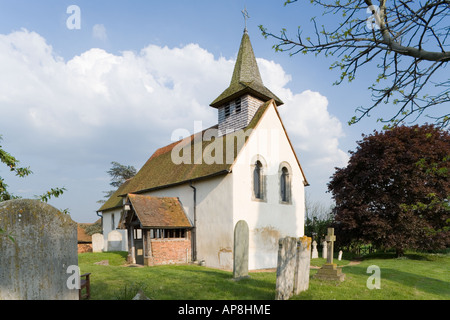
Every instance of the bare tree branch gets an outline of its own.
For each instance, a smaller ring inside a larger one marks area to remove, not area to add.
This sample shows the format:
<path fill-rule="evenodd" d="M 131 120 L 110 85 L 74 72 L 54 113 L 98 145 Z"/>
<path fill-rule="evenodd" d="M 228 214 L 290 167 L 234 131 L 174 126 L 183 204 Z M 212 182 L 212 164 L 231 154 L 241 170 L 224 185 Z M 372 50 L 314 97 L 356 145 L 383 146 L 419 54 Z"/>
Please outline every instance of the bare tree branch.
<path fill-rule="evenodd" d="M 278 36 L 260 25 L 263 36 L 278 40 L 273 49 L 277 51 L 289 51 L 291 55 L 313 53 L 317 55 L 334 56 L 339 59 L 332 64 L 330 69 L 342 69 L 340 79 L 334 83 L 339 85 L 345 79 L 351 81 L 355 79 L 357 71 L 364 66 L 382 60 L 376 65 L 380 72 L 371 88 L 373 101 L 372 106 L 357 108 L 358 116 L 351 118 L 350 124 L 358 122 L 380 104 L 392 103 L 397 109 L 393 116 L 378 120 L 394 125 L 408 118 L 421 116 L 430 107 L 450 102 L 449 80 L 434 81 L 439 72 L 445 68 L 450 59 L 450 51 L 448 50 L 450 5 L 450 0 L 429 0 L 423 4 L 408 0 L 381 0 L 376 3 L 370 0 L 336 0 L 332 2 L 321 0 L 312 0 L 312 4 L 323 7 L 324 14 L 342 14 L 342 21 L 338 25 L 318 28 L 316 19 L 312 19 L 315 36 L 303 37 L 303 30 L 299 27 L 296 38 L 291 40 L 284 28 Z M 447 126 L 450 121 L 449 113 L 438 116 L 429 116 L 442 126 Z M 298 0 L 287 0 L 284 5 L 290 4 Z M 371 13 L 363 16 L 366 10 Z"/>

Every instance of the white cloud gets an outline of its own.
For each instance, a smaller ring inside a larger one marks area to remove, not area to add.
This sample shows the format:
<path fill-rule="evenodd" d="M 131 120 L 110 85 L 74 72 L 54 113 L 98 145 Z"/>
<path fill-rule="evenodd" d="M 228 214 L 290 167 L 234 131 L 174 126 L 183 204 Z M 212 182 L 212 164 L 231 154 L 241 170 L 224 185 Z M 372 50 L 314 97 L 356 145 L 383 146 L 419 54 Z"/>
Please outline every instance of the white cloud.
<path fill-rule="evenodd" d="M 97 39 L 104 41 L 108 40 L 107 39 L 107 34 L 105 26 L 102 24 L 95 24 L 93 27 L 92 32 L 92 36 Z"/>
<path fill-rule="evenodd" d="M 56 176 L 65 176 L 67 181 L 77 182 L 77 170 L 91 170 L 91 175 L 103 176 L 109 167 L 98 167 L 116 161 L 137 166 L 143 164 L 155 149 L 170 142 L 171 133 L 178 128 L 185 128 L 192 132 L 194 121 L 202 120 L 205 128 L 217 122 L 216 110 L 209 107 L 210 103 L 228 86 L 235 61 L 222 58 L 215 59 L 211 53 L 195 44 L 189 44 L 180 48 L 172 48 L 149 45 L 137 53 L 128 51 L 115 55 L 100 49 L 93 48 L 67 61 L 56 55 L 50 45 L 38 33 L 22 30 L 0 37 L 0 133 L 24 159 L 40 159 L 45 167 Z M 327 111 L 328 100 L 318 93 L 309 91 L 295 93 L 286 87 L 291 78 L 279 64 L 258 58 L 261 74 L 266 85 L 286 103 L 279 110 L 294 146 L 300 154 L 300 161 L 305 161 L 309 168 L 321 165 L 332 168 L 345 162 L 347 156 L 339 147 L 338 143 L 343 134 L 341 123 Z M 101 198 L 102 192 L 109 186 L 102 181 L 104 187 L 91 183 L 84 189 L 78 185 L 72 187 Z M 95 37 L 106 37 L 106 30 L 99 25 L 92 31 Z M 31 163 L 32 169 L 41 165 Z M 94 202 L 92 210 L 96 210 L 98 205 Z M 90 181 L 96 177 L 89 176 L 86 180 Z M 73 203 L 80 203 L 79 196 Z"/>

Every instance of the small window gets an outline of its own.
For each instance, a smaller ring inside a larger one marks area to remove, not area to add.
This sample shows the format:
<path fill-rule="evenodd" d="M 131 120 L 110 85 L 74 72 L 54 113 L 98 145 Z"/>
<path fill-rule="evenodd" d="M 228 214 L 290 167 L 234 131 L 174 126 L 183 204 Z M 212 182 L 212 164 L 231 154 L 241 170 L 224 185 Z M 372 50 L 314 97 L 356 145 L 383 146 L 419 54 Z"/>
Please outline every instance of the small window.
<path fill-rule="evenodd" d="M 150 238 L 155 239 L 181 239 L 186 238 L 187 234 L 187 229 L 151 229 L 150 232 Z"/>
<path fill-rule="evenodd" d="M 290 180 L 288 168 L 284 167 L 281 169 L 280 180 L 280 194 L 281 202 L 289 203 L 290 201 Z"/>
<path fill-rule="evenodd" d="M 235 111 L 236 113 L 240 113 L 241 111 L 241 99 L 237 99 L 235 102 Z"/>
<path fill-rule="evenodd" d="M 254 195 L 255 199 L 263 199 L 263 171 L 262 164 L 259 160 L 257 161 L 256 161 L 253 173 L 253 187 Z"/>
<path fill-rule="evenodd" d="M 111 230 L 115 230 L 116 229 L 115 224 L 115 219 L 114 212 L 111 216 Z"/>
<path fill-rule="evenodd" d="M 231 109 L 230 105 L 226 105 L 228 106 L 225 106 L 225 116 L 226 118 L 230 116 L 231 113 Z"/>

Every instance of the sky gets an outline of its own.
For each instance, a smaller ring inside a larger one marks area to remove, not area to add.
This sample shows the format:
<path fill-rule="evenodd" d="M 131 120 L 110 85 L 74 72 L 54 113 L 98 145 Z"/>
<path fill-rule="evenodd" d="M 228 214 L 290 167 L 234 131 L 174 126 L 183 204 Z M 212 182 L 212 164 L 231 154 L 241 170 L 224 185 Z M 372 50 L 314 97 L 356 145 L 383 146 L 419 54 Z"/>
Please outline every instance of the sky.
<path fill-rule="evenodd" d="M 351 126 L 347 124 L 358 106 L 370 103 L 371 98 L 367 88 L 373 81 L 373 71 L 369 68 L 350 84 L 332 85 L 339 77 L 339 72 L 328 68 L 335 60 L 313 55 L 290 55 L 274 51 L 275 39 L 262 37 L 258 25 L 276 33 L 284 27 L 295 35 L 298 25 L 309 29 L 311 16 L 321 16 L 321 11 L 313 6 L 292 4 L 285 7 L 282 1 L 265 0 L 189 1 L 124 1 L 0 0 L 0 131 L 2 148 L 18 159 L 21 166 L 30 167 L 34 174 L 21 179 L 9 173 L 7 167 L 0 164 L 0 175 L 8 185 L 11 193 L 24 198 L 32 198 L 56 187 L 67 189 L 62 196 L 49 202 L 59 209 L 67 209 L 75 222 L 93 222 L 99 218 L 96 214 L 105 191 L 111 190 L 108 172 L 113 161 L 140 169 L 156 149 L 171 143 L 173 130 L 183 128 L 194 134 L 194 122 L 201 121 L 204 129 L 217 123 L 217 111 L 208 105 L 229 85 L 244 26 L 242 11 L 245 6 L 250 17 L 246 24 L 264 84 L 286 103 L 278 109 L 308 181 L 307 193 L 310 200 L 328 206 L 332 203 L 327 184 L 336 167 L 344 167 L 362 134 L 369 134 L 382 128 L 375 115 Z M 361 20 L 369 15 L 362 9 Z"/>

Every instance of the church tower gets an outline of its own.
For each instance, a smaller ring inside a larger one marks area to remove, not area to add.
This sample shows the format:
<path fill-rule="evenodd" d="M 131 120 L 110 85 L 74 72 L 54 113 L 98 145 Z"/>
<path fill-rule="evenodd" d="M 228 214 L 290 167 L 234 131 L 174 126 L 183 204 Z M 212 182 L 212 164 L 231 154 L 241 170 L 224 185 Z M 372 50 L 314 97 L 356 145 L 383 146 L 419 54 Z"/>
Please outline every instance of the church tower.
<path fill-rule="evenodd" d="M 282 105 L 282 101 L 268 89 L 263 84 L 247 30 L 245 28 L 242 38 L 231 81 L 229 87 L 209 105 L 218 110 L 218 122 L 219 136 L 244 128 L 249 124 L 259 107 L 270 99 L 274 99 L 277 106 Z"/>

